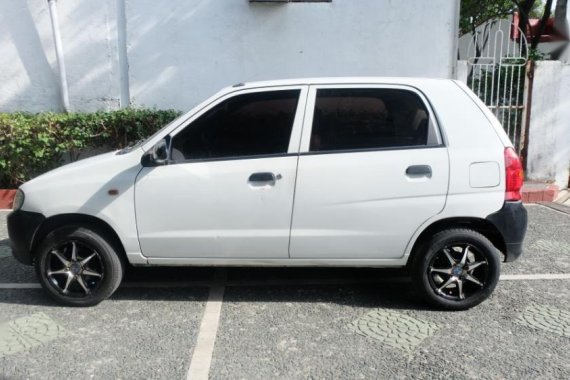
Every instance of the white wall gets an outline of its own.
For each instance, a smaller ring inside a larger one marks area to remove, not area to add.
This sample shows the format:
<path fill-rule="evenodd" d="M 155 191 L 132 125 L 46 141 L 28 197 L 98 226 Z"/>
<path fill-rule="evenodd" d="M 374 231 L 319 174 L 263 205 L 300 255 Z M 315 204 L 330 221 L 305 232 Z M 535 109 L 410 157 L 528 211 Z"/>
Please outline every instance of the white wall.
<path fill-rule="evenodd" d="M 537 63 L 534 78 L 529 136 L 527 178 L 534 180 L 554 181 L 560 187 L 566 187 L 568 183 L 570 163 L 570 65 L 564 64 L 558 61 L 541 61 Z"/>
<path fill-rule="evenodd" d="M 422 0 L 395 1 L 381 0 L 334 0 L 330 3 L 250 3 L 246 0 L 172 0 L 167 3 L 153 0 L 127 0 L 128 30 L 131 95 L 134 103 L 151 106 L 187 109 L 222 87 L 239 82 L 292 77 L 365 75 L 451 77 L 455 58 L 456 2 L 447 0 L 426 1 Z"/>
<path fill-rule="evenodd" d="M 121 91 L 121 69 L 118 58 L 121 46 L 116 36 L 126 29 L 126 43 L 128 74 L 123 81 L 133 105 L 186 110 L 222 87 L 244 81 L 307 76 L 342 76 L 355 75 L 453 77 L 456 57 L 456 29 L 458 21 L 458 1 L 442 0 L 357 0 L 334 0 L 330 3 L 250 3 L 246 0 L 57 0 L 70 90 L 71 109 L 77 111 L 115 108 L 119 106 Z M 47 0 L 0 0 L 0 111 L 24 110 L 29 111 L 61 110 L 56 63 Z M 126 12 L 126 26 L 116 16 L 123 5 Z"/>
<path fill-rule="evenodd" d="M 0 111 L 62 111 L 58 83 L 57 68 L 47 0 L 0 0 Z M 114 0 L 81 1 L 71 0 L 59 0 L 58 5 L 62 37 L 68 74 L 71 108 L 75 110 L 86 110 L 109 109 L 118 107 L 119 83 L 117 66 L 116 21 L 116 6 Z"/>
<path fill-rule="evenodd" d="M 457 61 L 455 80 L 456 79 L 462 82 L 468 86 L 469 67 L 468 61 L 462 60 Z"/>

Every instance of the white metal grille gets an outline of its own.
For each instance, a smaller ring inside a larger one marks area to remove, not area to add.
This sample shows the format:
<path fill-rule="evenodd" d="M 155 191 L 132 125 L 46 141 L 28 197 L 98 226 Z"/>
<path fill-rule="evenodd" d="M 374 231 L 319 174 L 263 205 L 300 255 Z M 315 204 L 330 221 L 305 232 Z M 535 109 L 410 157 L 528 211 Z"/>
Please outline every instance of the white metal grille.
<path fill-rule="evenodd" d="M 507 21 L 493 21 L 479 28 L 470 45 L 468 52 L 469 73 L 468 84 L 471 88 L 491 110 L 497 116 L 520 155 L 524 145 L 525 91 L 526 65 L 528 58 L 526 38 L 520 29 L 516 40 L 511 39 L 511 28 L 519 28 Z"/>

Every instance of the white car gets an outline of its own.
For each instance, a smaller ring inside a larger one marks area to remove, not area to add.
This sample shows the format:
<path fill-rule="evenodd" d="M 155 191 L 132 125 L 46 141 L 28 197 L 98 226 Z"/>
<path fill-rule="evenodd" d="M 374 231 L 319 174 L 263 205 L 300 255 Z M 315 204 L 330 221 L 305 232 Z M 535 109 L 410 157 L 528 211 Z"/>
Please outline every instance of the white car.
<path fill-rule="evenodd" d="M 121 283 L 125 265 L 146 266 L 307 266 L 408 267 L 419 292 L 436 307 L 458 310 L 472 307 L 489 296 L 498 282 L 501 260 L 512 261 L 520 255 L 527 224 L 526 211 L 521 203 L 522 167 L 509 139 L 494 116 L 465 85 L 452 80 L 397 78 L 324 78 L 249 83 L 226 88 L 137 145 L 64 166 L 22 184 L 7 222 L 14 255 L 22 263 L 35 265 L 40 282 L 50 295 L 64 304 L 87 306 L 97 304 L 111 295 Z"/>

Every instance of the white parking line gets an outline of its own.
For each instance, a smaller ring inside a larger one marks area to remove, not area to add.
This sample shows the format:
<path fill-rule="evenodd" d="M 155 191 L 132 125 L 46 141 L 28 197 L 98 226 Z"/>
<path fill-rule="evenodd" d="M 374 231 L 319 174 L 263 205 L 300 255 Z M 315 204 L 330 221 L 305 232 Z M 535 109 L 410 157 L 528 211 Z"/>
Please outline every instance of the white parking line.
<path fill-rule="evenodd" d="M 41 285 L 38 283 L 0 283 L 0 289 L 32 289 L 41 288 Z"/>
<path fill-rule="evenodd" d="M 218 329 L 224 291 L 225 272 L 223 269 L 216 274 L 215 284 L 210 289 L 208 300 L 205 307 L 204 314 L 200 327 L 195 348 L 194 348 L 187 376 L 188 380 L 208 380 L 214 346 Z"/>
<path fill-rule="evenodd" d="M 533 280 L 549 280 L 566 279 L 570 279 L 570 274 L 519 274 L 517 275 L 501 275 L 499 280 L 510 281 Z"/>
<path fill-rule="evenodd" d="M 411 280 L 407 277 L 388 277 L 390 278 L 368 279 L 338 278 L 324 279 L 302 279 L 264 280 L 255 280 L 229 281 L 224 283 L 224 286 L 231 287 L 284 286 L 313 285 L 331 285 L 354 284 L 396 283 L 408 282 Z M 123 283 L 120 288 L 180 288 L 203 287 L 215 287 L 217 283 L 210 281 L 175 281 L 163 282 L 137 282 Z M 559 274 L 507 274 L 501 275 L 500 280 L 505 281 L 522 281 L 545 280 L 570 280 L 570 274 L 564 273 Z M 34 289 L 41 288 L 40 283 L 0 283 L 0 289 Z"/>

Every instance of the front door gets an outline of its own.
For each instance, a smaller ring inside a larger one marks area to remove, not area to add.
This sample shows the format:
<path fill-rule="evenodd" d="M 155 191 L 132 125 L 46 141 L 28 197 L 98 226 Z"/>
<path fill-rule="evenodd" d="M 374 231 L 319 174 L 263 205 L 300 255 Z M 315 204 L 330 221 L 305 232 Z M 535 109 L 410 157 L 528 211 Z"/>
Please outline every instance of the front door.
<path fill-rule="evenodd" d="M 136 181 L 135 198 L 137 225 L 142 254 L 151 258 L 287 258 L 302 114 L 296 109 L 303 109 L 307 91 L 305 87 L 281 88 L 245 91 L 224 98 L 172 134 L 171 161 L 168 165 L 151 168 L 143 168 Z"/>
<path fill-rule="evenodd" d="M 310 90 L 300 155 L 291 234 L 290 255 L 292 259 L 395 259 L 403 256 L 407 245 L 416 230 L 428 219 L 442 210 L 446 200 L 449 172 L 448 155 L 436 126 L 433 114 L 421 94 L 414 89 L 395 86 L 316 86 Z"/>

